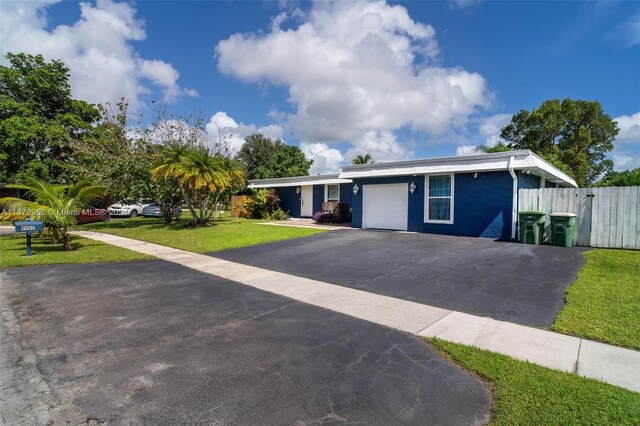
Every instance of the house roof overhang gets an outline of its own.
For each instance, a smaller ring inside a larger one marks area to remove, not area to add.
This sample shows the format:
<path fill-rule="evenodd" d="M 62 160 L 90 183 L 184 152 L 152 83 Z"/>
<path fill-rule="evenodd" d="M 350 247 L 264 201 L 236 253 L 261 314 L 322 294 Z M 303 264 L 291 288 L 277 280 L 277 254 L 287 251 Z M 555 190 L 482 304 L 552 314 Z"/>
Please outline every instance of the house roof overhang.
<path fill-rule="evenodd" d="M 330 184 L 351 183 L 352 179 L 340 178 L 338 174 L 328 174 L 324 175 L 305 176 L 295 177 L 250 180 L 248 183 L 248 188 L 252 189 L 263 188 L 269 188 L 286 187 L 311 185 Z"/>
<path fill-rule="evenodd" d="M 568 187 L 577 187 L 575 180 L 528 149 L 505 152 L 463 156 L 448 157 L 357 165 L 343 166 L 339 177 L 345 179 L 432 174 L 445 173 L 508 171 L 510 167 L 514 170 L 527 172 L 544 178 L 548 181 Z"/>

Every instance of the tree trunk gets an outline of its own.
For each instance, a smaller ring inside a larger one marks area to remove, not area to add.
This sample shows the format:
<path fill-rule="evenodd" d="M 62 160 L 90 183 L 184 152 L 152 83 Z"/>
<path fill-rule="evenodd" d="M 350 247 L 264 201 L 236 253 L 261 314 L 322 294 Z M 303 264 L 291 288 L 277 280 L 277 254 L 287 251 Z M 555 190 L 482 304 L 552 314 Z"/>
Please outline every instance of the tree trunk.
<path fill-rule="evenodd" d="M 52 244 L 58 244 L 59 242 L 59 233 L 57 228 L 54 228 L 52 232 Z"/>
<path fill-rule="evenodd" d="M 63 250 L 66 251 L 72 251 L 73 249 L 71 245 L 70 244 L 70 240 L 69 235 L 66 229 L 63 229 L 62 233 L 63 245 Z"/>

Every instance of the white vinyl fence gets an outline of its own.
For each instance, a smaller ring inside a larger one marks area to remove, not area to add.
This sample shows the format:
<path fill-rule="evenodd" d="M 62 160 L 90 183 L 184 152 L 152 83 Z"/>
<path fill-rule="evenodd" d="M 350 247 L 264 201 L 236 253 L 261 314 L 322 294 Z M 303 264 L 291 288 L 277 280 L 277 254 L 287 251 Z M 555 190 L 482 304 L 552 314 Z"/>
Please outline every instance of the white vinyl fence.
<path fill-rule="evenodd" d="M 576 227 L 574 233 L 574 243 L 579 246 L 585 246 L 611 248 L 640 249 L 640 187 L 635 187 L 569 188 L 529 189 L 519 189 L 518 206 L 518 211 L 537 210 L 546 211 L 545 234 L 545 240 L 549 239 L 550 225 L 549 213 L 561 212 L 576 213 Z"/>

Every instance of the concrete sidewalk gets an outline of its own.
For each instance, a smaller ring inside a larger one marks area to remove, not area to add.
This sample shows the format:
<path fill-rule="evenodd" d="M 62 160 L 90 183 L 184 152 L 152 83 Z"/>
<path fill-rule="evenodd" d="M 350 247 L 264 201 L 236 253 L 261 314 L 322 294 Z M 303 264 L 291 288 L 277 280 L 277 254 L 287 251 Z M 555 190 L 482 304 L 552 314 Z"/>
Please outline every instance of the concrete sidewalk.
<path fill-rule="evenodd" d="M 474 346 L 554 369 L 569 372 L 596 379 L 640 393 L 640 352 L 529 327 L 435 307 L 273 271 L 232 262 L 213 257 L 108 234 L 76 230 L 74 234 L 142 253 L 286 297 L 414 334 Z"/>

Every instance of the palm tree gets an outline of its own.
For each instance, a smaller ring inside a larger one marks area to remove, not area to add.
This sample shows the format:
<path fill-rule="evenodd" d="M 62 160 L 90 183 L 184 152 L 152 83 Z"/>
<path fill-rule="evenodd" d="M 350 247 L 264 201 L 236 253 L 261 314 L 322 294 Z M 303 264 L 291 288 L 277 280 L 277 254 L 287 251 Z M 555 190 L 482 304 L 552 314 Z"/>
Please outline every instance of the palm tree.
<path fill-rule="evenodd" d="M 192 148 L 177 144 L 172 144 L 167 147 L 157 164 L 152 170 L 153 179 L 170 178 L 175 179 L 196 223 L 200 225 L 206 224 L 215 210 L 209 207 L 216 205 L 221 193 L 227 189 L 233 181 L 243 179 L 243 173 L 239 165 L 233 161 L 220 155 L 214 155 L 207 147 L 201 146 Z"/>
<path fill-rule="evenodd" d="M 70 243 L 69 230 L 76 226 L 76 215 L 78 211 L 87 207 L 96 200 L 102 197 L 107 188 L 93 185 L 88 181 L 84 180 L 72 185 L 54 185 L 33 177 L 26 177 L 26 184 L 19 184 L 7 185 L 7 187 L 26 190 L 26 196 L 34 201 L 11 197 L 0 198 L 0 204 L 5 204 L 10 210 L 22 210 L 28 212 L 33 212 L 36 217 L 44 222 L 45 228 L 53 234 L 53 242 L 57 243 L 62 237 L 63 250 L 68 251 L 73 249 Z"/>
<path fill-rule="evenodd" d="M 363 156 L 364 155 L 359 155 L 355 157 L 352 161 L 352 165 L 356 165 L 374 163 L 376 162 L 374 161 L 369 153 L 367 153 Z"/>

